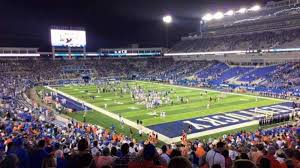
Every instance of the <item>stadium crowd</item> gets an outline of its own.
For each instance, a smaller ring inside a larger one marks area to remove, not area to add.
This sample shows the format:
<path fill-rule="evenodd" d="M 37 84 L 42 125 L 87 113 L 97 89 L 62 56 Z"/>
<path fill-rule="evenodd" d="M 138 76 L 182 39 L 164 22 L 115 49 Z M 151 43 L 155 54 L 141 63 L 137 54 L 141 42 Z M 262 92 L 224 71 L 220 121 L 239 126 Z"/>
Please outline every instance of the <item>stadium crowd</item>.
<path fill-rule="evenodd" d="M 130 135 L 125 135 L 115 129 L 114 125 L 110 128 L 103 128 L 99 126 L 71 119 L 66 122 L 56 120 L 50 107 L 31 101 L 27 95 L 33 86 L 56 85 L 75 83 L 81 83 L 87 75 L 94 82 L 115 79 L 152 80 L 166 82 L 172 84 L 199 87 L 209 87 L 214 89 L 230 91 L 243 90 L 257 93 L 263 96 L 277 97 L 287 99 L 294 96 L 300 96 L 300 63 L 290 63 L 260 67 L 252 66 L 231 66 L 225 63 L 217 61 L 195 60 L 189 61 L 179 60 L 169 57 L 150 57 L 148 58 L 105 58 L 89 60 L 59 60 L 53 61 L 48 58 L 40 58 L 25 60 L 0 60 L 0 168 L 136 168 L 300 168 L 300 120 L 299 115 L 293 115 L 275 116 L 269 119 L 263 118 L 259 120 L 260 128 L 252 131 L 249 130 L 226 134 L 222 136 L 188 140 L 188 130 L 183 130 L 181 143 L 163 144 L 158 141 L 157 135 L 148 135 L 148 139 L 144 141 L 138 141 Z M 250 12 L 246 15 L 238 14 L 233 17 L 225 17 L 223 21 L 217 20 L 218 24 L 223 26 L 199 33 L 187 37 L 175 45 L 169 52 L 199 52 L 241 50 L 259 50 L 278 48 L 298 48 L 300 40 L 299 21 L 298 17 L 300 9 L 298 2 L 290 8 L 290 0 L 287 5 L 264 9 L 260 12 Z M 145 99 L 145 93 L 140 89 L 135 89 L 141 100 Z M 158 97 L 160 93 L 151 93 L 153 97 Z M 188 129 L 194 129 L 190 125 Z"/>
<path fill-rule="evenodd" d="M 104 129 L 97 126 L 72 120 L 67 123 L 55 123 L 48 119 L 50 109 L 32 105 L 25 99 L 23 94 L 35 83 L 50 83 L 62 78 L 72 78 L 81 74 L 76 71 L 72 73 L 63 71 L 65 65 L 70 66 L 68 62 L 56 62 L 50 65 L 46 62 L 22 61 L 18 62 L 1 62 L 0 94 L 1 99 L 0 118 L 0 150 L 1 160 L 0 167 L 9 168 L 19 167 L 24 168 L 57 167 L 161 167 L 219 167 L 223 168 L 236 167 L 253 167 L 274 168 L 281 167 L 296 168 L 300 167 L 300 153 L 299 149 L 300 123 L 298 118 L 292 122 L 275 128 L 260 130 L 254 132 L 244 131 L 229 135 L 225 135 L 215 139 L 187 141 L 181 144 L 170 144 L 159 146 L 151 141 L 137 142 L 131 138 L 116 132 L 113 127 Z M 123 74 L 130 69 L 136 70 L 130 74 L 147 72 L 140 78 L 145 78 L 155 74 L 159 74 L 170 79 L 182 78 L 194 71 L 198 71 L 197 66 L 204 66 L 207 62 L 195 62 L 191 64 L 186 62 L 175 62 L 171 60 L 154 60 L 145 63 L 138 61 L 131 63 L 119 62 L 106 64 L 108 68 L 102 72 L 114 76 Z M 85 65 L 89 70 L 96 65 L 88 61 Z M 82 64 L 82 62 L 75 62 L 70 64 L 75 67 Z M 224 66 L 214 62 L 207 66 Z M 115 64 L 123 65 L 115 68 Z M 155 66 L 158 62 L 160 66 Z M 205 76 L 211 72 L 206 72 Z M 174 75 L 164 75 L 169 73 Z M 166 67 L 163 65 L 171 65 Z"/>
<path fill-rule="evenodd" d="M 1 167 L 20 167 L 28 168 L 51 167 L 162 167 L 220 167 L 224 168 L 235 167 L 300 167 L 299 137 L 300 133 L 298 120 L 289 124 L 267 130 L 258 130 L 254 132 L 242 132 L 213 139 L 188 141 L 183 144 L 171 144 L 160 146 L 155 146 L 148 141 L 138 142 L 126 136 L 116 132 L 113 127 L 104 129 L 97 126 L 78 122 L 72 120 L 66 124 L 54 123 L 46 119 L 48 109 L 33 106 L 22 99 L 23 94 L 30 85 L 27 80 L 34 82 L 43 82 L 58 79 L 66 79 L 78 76 L 78 72 L 69 74 L 63 72 L 63 66 L 71 63 L 59 62 L 49 65 L 44 62 L 33 63 L 29 62 L 21 63 L 13 62 L 13 69 L 11 63 L 2 63 L 1 69 L 2 73 L 0 90 L 1 100 L 0 148 L 1 156 Z M 146 66 L 136 66 L 142 62 L 131 63 L 130 70 L 136 68 L 136 72 L 147 71 L 149 76 L 158 73 L 163 77 L 174 76 L 175 79 L 197 70 L 197 66 L 203 66 L 206 62 L 197 62 L 190 64 L 185 62 L 175 63 L 168 60 L 160 60 L 161 65 L 169 64 L 171 68 L 155 67 L 156 60 Z M 129 69 L 127 63 L 115 69 L 103 72 L 112 75 L 121 71 L 125 72 Z M 34 72 L 28 67 L 35 67 Z M 63 74 L 58 78 L 56 74 Z M 80 63 L 76 62 L 74 66 Z"/>
<path fill-rule="evenodd" d="M 105 130 L 93 125 L 71 121 L 65 125 L 55 125 L 40 117 L 44 113 L 39 109 L 23 109 L 14 100 L 6 101 L 6 107 L 1 110 L 0 141 L 1 161 L 0 166 L 12 168 L 17 167 L 31 168 L 50 167 L 135 167 L 205 167 L 220 167 L 224 168 L 237 167 L 260 167 L 264 168 L 291 167 L 298 168 L 300 165 L 299 136 L 300 138 L 299 120 L 274 128 L 252 132 L 243 131 L 230 135 L 225 135 L 215 139 L 187 141 L 187 143 L 181 144 L 170 144 L 159 147 L 147 142 L 135 142 L 133 139 L 115 134 L 113 128 Z"/>

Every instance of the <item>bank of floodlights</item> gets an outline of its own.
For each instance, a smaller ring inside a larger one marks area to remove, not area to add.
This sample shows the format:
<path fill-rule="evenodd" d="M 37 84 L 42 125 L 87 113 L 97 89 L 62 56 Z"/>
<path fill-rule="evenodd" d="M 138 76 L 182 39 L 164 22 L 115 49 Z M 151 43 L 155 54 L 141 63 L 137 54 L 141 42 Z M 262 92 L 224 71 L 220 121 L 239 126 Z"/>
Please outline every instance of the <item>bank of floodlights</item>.
<path fill-rule="evenodd" d="M 243 7 L 236 11 L 232 10 L 230 10 L 224 13 L 220 12 L 216 12 L 215 14 L 208 13 L 203 16 L 202 19 L 202 20 L 207 22 L 213 20 L 219 20 L 225 17 L 226 16 L 232 16 L 236 14 L 244 14 L 248 12 L 248 11 L 253 12 L 258 11 L 262 8 L 258 5 L 254 5 L 254 6 L 248 9 Z"/>
<path fill-rule="evenodd" d="M 243 14 L 247 12 L 247 9 L 245 8 L 241 8 L 235 13 L 238 13 Z"/>
<path fill-rule="evenodd" d="M 207 21 L 209 21 L 213 19 L 213 15 L 209 13 L 205 15 L 202 17 L 202 20 Z"/>
<path fill-rule="evenodd" d="M 256 5 L 248 9 L 250 11 L 258 11 L 262 8 L 258 5 Z"/>
<path fill-rule="evenodd" d="M 164 23 L 169 24 L 171 23 L 173 19 L 172 20 L 172 16 L 168 15 L 167 15 L 162 18 L 164 19 L 162 19 Z"/>
<path fill-rule="evenodd" d="M 235 12 L 232 10 L 230 10 L 225 13 L 223 14 L 226 16 L 230 16 L 234 15 Z"/>
<path fill-rule="evenodd" d="M 213 15 L 213 19 L 214 19 L 218 20 L 223 18 L 224 16 L 225 15 L 221 12 L 218 12 Z"/>

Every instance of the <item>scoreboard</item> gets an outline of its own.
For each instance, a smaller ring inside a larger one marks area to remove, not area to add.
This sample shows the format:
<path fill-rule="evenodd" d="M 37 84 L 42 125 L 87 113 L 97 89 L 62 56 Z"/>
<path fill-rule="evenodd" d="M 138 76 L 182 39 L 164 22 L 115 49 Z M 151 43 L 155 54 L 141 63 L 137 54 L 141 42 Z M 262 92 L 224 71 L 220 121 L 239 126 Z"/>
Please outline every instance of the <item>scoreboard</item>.
<path fill-rule="evenodd" d="M 52 46 L 57 47 L 85 47 L 86 45 L 86 31 L 82 30 L 67 30 L 55 29 L 51 29 L 51 42 Z"/>

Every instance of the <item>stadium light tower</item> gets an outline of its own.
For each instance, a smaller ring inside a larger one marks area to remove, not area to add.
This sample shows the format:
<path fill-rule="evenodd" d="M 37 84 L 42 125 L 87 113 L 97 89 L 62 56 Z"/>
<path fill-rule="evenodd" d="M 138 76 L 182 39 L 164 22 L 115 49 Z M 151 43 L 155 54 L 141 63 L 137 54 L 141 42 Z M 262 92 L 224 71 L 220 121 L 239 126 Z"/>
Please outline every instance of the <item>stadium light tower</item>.
<path fill-rule="evenodd" d="M 213 17 L 214 19 L 218 20 L 223 18 L 224 16 L 225 15 L 221 12 L 218 12 L 214 14 Z"/>
<path fill-rule="evenodd" d="M 209 13 L 207 14 L 205 14 L 202 18 L 202 20 L 207 21 L 211 21 L 213 19 L 213 15 Z"/>
<path fill-rule="evenodd" d="M 163 17 L 163 22 L 167 24 L 170 24 L 172 21 L 172 16 L 168 15 Z"/>
<path fill-rule="evenodd" d="M 169 38 L 168 35 L 169 37 L 168 33 L 169 35 L 168 28 L 170 24 L 171 24 L 173 19 L 172 16 L 168 15 L 167 15 L 162 18 L 162 19 L 164 23 L 166 26 L 166 47 L 168 48 Z"/>
<path fill-rule="evenodd" d="M 229 16 L 230 16 L 234 15 L 234 11 L 232 10 L 230 10 L 225 13 L 224 14 L 224 15 Z"/>
<path fill-rule="evenodd" d="M 237 12 L 242 14 L 246 13 L 247 9 L 245 8 L 240 8 Z"/>
<path fill-rule="evenodd" d="M 248 10 L 251 11 L 258 11 L 262 8 L 258 5 L 256 5 L 252 7 Z"/>

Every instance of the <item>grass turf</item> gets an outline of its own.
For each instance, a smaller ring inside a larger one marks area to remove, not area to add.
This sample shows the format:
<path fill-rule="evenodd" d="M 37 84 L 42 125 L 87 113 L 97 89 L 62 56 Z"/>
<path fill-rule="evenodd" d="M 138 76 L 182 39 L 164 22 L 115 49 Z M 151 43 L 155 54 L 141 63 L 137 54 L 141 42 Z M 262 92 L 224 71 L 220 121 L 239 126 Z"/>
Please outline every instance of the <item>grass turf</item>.
<path fill-rule="evenodd" d="M 240 95 L 226 94 L 224 98 L 212 103 L 209 109 L 206 107 L 209 101 L 209 97 L 215 98 L 222 94 L 219 92 L 207 91 L 207 94 L 203 91 L 192 88 L 186 88 L 150 82 L 138 81 L 128 81 L 120 83 L 123 85 L 127 84 L 130 86 L 140 86 L 145 90 L 153 90 L 157 91 L 174 90 L 170 97 L 174 100 L 174 105 L 163 105 L 155 109 L 158 113 L 162 111 L 166 112 L 167 116 L 166 118 L 155 117 L 148 114 L 155 110 L 147 110 L 144 104 L 138 104 L 131 99 L 131 95 L 129 93 L 125 94 L 121 97 L 119 92 L 107 92 L 98 94 L 97 91 L 96 85 L 76 86 L 72 86 L 56 87 L 61 91 L 87 102 L 102 108 L 107 104 L 107 110 L 114 113 L 123 115 L 123 117 L 133 121 L 142 120 L 144 126 L 147 126 L 187 119 L 204 116 L 220 113 L 229 112 L 251 108 L 281 103 L 281 100 L 269 99 L 261 97 L 260 96 L 256 102 L 256 97 L 247 95 Z M 177 101 L 177 97 L 182 97 L 190 99 L 188 103 L 181 103 Z M 95 96 L 95 99 L 92 99 L 91 96 Z"/>

